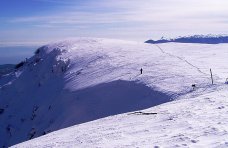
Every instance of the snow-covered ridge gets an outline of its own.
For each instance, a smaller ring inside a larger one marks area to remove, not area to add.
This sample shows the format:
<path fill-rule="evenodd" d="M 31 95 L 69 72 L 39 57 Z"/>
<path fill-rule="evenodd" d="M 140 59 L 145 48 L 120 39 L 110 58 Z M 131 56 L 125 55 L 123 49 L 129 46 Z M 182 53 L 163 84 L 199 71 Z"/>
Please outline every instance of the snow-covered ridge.
<path fill-rule="evenodd" d="M 159 40 L 153 40 L 151 39 L 146 41 L 145 43 L 150 43 L 154 44 L 165 43 L 173 42 L 180 43 L 194 43 L 211 44 L 228 43 L 228 36 L 226 35 L 195 35 L 193 36 L 188 36 L 180 37 L 172 39 L 167 39 L 163 37 Z"/>
<path fill-rule="evenodd" d="M 207 73 L 207 60 L 204 60 L 205 63 L 200 67 L 198 62 L 191 59 L 184 59 L 181 55 L 175 56 L 166 52 L 166 45 L 157 46 L 141 43 L 107 39 L 98 39 L 82 38 L 53 43 L 39 48 L 34 56 L 26 60 L 23 66 L 18 69 L 15 73 L 3 76 L 0 80 L 0 109 L 4 110 L 0 113 L 0 137 L 5 137 L 0 139 L 0 146 L 9 146 L 27 140 L 44 135 L 50 132 L 77 124 L 109 116 L 148 108 L 175 99 L 179 96 L 193 92 L 192 84 L 196 84 L 197 89 L 203 89 L 209 87 L 211 82 L 209 73 Z M 224 83 L 224 75 L 217 74 L 214 79 L 217 84 Z M 143 74 L 140 74 L 140 68 L 143 68 Z M 213 46 L 212 50 L 218 48 Z M 214 55 L 212 58 L 218 58 Z M 187 46 L 180 44 L 186 48 Z M 227 55 L 224 51 L 223 55 Z M 220 61 L 223 58 L 219 57 Z"/>

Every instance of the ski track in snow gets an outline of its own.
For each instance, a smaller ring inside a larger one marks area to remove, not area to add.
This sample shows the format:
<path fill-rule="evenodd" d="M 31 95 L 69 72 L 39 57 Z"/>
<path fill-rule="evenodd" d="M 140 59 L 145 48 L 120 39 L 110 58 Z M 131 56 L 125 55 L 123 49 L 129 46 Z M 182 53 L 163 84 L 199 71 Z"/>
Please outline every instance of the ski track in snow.
<path fill-rule="evenodd" d="M 155 45 L 161 50 L 161 52 L 170 56 L 175 57 L 186 63 L 191 66 L 197 69 L 197 71 L 207 76 L 208 76 L 208 74 L 203 72 L 204 71 L 199 70 L 201 69 L 196 66 L 190 63 L 190 62 L 183 58 L 172 54 L 164 51 L 164 49 L 162 49 L 159 45 Z"/>
<path fill-rule="evenodd" d="M 213 45 L 207 44 L 196 44 L 180 43 L 172 44 L 174 43 L 170 43 L 168 44 L 159 44 L 159 48 L 160 47 L 166 51 L 164 52 L 170 53 L 187 61 L 201 70 L 201 71 L 209 76 L 210 74 L 209 70 L 212 69 L 213 75 L 214 78 L 215 76 L 216 83 L 224 83 L 225 79 L 228 77 L 227 74 L 227 70 L 228 68 L 226 64 L 223 64 L 227 62 L 228 62 L 227 58 L 228 54 L 227 49 L 227 44 L 217 44 Z"/>

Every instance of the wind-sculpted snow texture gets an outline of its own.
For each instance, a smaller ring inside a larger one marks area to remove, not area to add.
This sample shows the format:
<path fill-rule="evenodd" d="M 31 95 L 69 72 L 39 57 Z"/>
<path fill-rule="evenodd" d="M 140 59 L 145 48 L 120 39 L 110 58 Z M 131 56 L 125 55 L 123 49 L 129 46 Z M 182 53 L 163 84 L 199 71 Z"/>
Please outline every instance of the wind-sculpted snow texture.
<path fill-rule="evenodd" d="M 228 86 L 216 86 L 218 85 L 209 87 L 205 90 L 200 89 L 190 94 L 181 97 L 180 100 L 174 101 L 141 111 L 144 113 L 158 113 L 149 115 L 130 113 L 112 116 L 94 121 L 60 130 L 30 141 L 14 146 L 13 147 L 17 148 L 32 147 L 36 148 L 45 147 L 121 147 L 163 147 L 167 148 L 186 147 L 207 147 L 224 148 L 228 147 L 228 100 Z"/>
<path fill-rule="evenodd" d="M 203 90 L 209 87 L 211 82 L 210 77 L 210 73 L 200 69 L 199 63 L 192 64 L 192 61 L 185 61 L 184 57 L 180 57 L 168 52 L 162 47 L 149 44 L 107 39 L 94 39 L 83 38 L 53 43 L 42 47 L 37 50 L 35 55 L 26 61 L 24 65 L 14 72 L 0 78 L 0 107 L 1 111 L 0 118 L 0 138 L 0 142 L 1 146 L 8 146 L 40 136 L 63 128 L 82 123 L 113 115 L 145 109 L 176 99 L 180 99 L 179 96 L 186 95 L 193 92 L 192 84 L 196 85 L 197 90 Z M 224 85 L 219 72 L 214 79 L 216 85 Z M 140 68 L 143 68 L 143 74 L 140 74 Z M 204 59 L 205 66 L 208 60 Z M 228 69 L 226 64 L 223 69 Z M 215 49 L 212 45 L 211 50 Z"/>

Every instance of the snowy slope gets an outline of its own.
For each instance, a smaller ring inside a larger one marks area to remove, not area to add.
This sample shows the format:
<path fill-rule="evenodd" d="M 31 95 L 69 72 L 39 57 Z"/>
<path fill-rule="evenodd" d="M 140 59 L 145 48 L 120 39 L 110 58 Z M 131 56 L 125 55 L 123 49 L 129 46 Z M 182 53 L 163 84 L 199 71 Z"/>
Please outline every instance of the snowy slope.
<path fill-rule="evenodd" d="M 180 99 L 180 97 L 196 91 L 192 91 L 192 84 L 196 84 L 197 90 L 202 93 L 204 89 L 210 87 L 210 74 L 200 69 L 201 62 L 191 64 L 192 60 L 188 61 L 168 53 L 162 47 L 148 44 L 125 41 L 106 39 L 94 39 L 82 38 L 54 43 L 39 48 L 34 56 L 27 60 L 25 64 L 16 72 L 3 76 L 0 80 L 0 107 L 3 111 L 0 115 L 0 146 L 8 146 L 40 136 L 44 135 L 50 132 L 78 124 L 113 115 L 145 109 L 154 106 L 176 99 Z M 227 65 L 221 62 L 221 66 L 226 70 L 216 74 L 215 83 L 219 86 L 225 83 L 220 79 L 225 76 Z M 188 50 L 191 50 L 192 44 L 185 44 L 186 48 L 189 46 Z M 203 60 L 206 66 L 208 65 L 208 57 Z M 140 68 L 143 67 L 143 74 L 140 76 Z M 215 46 L 210 46 L 211 50 L 215 50 Z M 203 54 L 202 49 L 197 52 Z M 227 53 L 224 48 L 221 52 Z M 88 131 L 88 126 L 84 128 Z M 183 53 L 188 53 L 184 50 Z"/>
<path fill-rule="evenodd" d="M 158 46 L 163 49 L 167 53 L 171 54 L 176 57 L 181 59 L 184 61 L 188 61 L 193 65 L 197 66 L 201 72 L 205 73 L 209 73 L 209 69 L 211 68 L 213 73 L 219 82 L 224 82 L 228 76 L 228 48 L 227 44 L 219 44 L 213 45 L 203 44 L 199 44 L 173 43 L 168 43 L 164 44 L 159 44 Z"/>
<path fill-rule="evenodd" d="M 202 94 L 202 90 L 195 91 L 194 93 L 184 96 L 182 96 L 180 100 L 164 104 L 141 111 L 147 113 L 158 113 L 154 115 L 148 115 L 128 113 L 109 117 L 90 122 L 60 130 L 30 141 L 14 146 L 15 148 L 32 147 L 146 147 L 165 147 L 169 148 L 176 147 L 210 147 L 223 148 L 228 147 L 228 100 L 228 86 L 214 86 L 207 88 Z"/>

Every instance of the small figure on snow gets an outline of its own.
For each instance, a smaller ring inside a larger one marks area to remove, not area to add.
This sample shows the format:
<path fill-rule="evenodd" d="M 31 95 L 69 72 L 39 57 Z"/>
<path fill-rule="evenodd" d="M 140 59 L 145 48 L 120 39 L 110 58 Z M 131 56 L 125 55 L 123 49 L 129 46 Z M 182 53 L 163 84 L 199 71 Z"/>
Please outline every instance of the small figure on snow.
<path fill-rule="evenodd" d="M 141 74 L 142 74 L 143 71 L 142 67 L 140 70 Z"/>
<path fill-rule="evenodd" d="M 193 92 L 196 88 L 196 84 L 192 84 Z"/>

